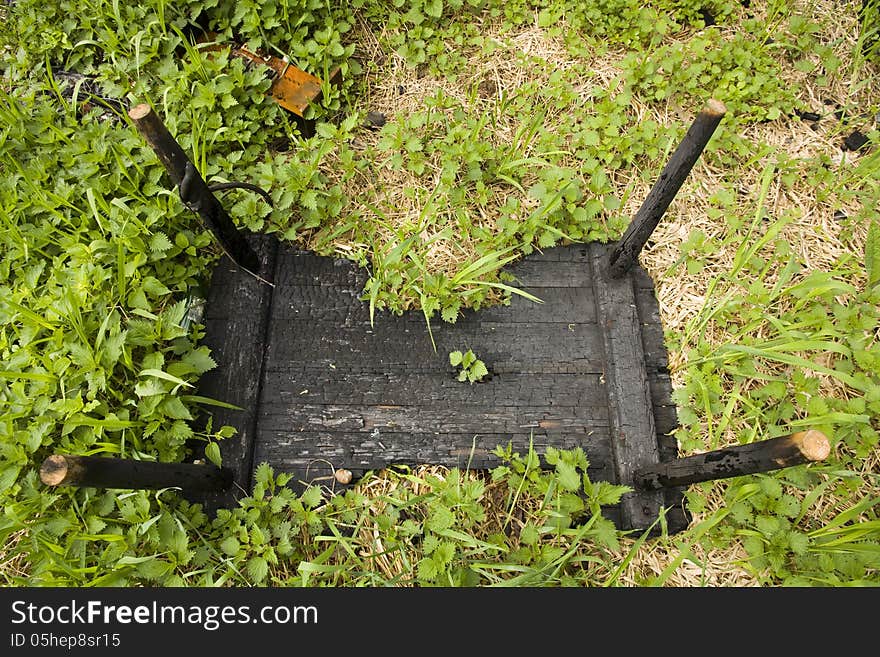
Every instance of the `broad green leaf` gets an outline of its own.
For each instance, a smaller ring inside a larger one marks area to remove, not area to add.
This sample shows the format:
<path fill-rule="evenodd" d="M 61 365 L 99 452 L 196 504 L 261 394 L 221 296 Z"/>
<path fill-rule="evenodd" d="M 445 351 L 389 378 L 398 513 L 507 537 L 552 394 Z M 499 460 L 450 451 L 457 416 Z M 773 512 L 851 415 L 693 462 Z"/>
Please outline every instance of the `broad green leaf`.
<path fill-rule="evenodd" d="M 154 253 L 163 253 L 171 249 L 173 245 L 167 235 L 162 232 L 157 232 L 152 236 L 150 243 L 150 250 Z"/>
<path fill-rule="evenodd" d="M 219 444 L 215 442 L 209 442 L 205 448 L 205 457 L 215 465 L 219 467 L 222 466 L 222 459 Z"/>
<path fill-rule="evenodd" d="M 240 542 L 233 536 L 226 536 L 219 544 L 222 551 L 229 556 L 234 557 L 239 555 L 241 548 Z"/>
<path fill-rule="evenodd" d="M 172 566 L 169 562 L 158 559 L 151 559 L 136 566 L 138 573 L 146 579 L 151 580 L 157 580 L 161 578 L 171 570 Z"/>
<path fill-rule="evenodd" d="M 482 360 L 477 360 L 473 365 L 470 372 L 470 375 L 474 381 L 479 381 L 488 374 L 488 370 Z"/>
<path fill-rule="evenodd" d="M 191 367 L 193 372 L 197 374 L 203 374 L 215 368 L 217 364 L 210 355 L 210 348 L 203 346 L 188 353 L 183 356 L 182 361 Z"/>
<path fill-rule="evenodd" d="M 440 531 L 452 527 L 455 523 L 455 516 L 449 508 L 439 505 L 434 508 L 427 521 L 425 526 L 434 531 Z"/>
<path fill-rule="evenodd" d="M 557 479 L 561 488 L 565 490 L 572 491 L 580 490 L 581 486 L 581 477 L 578 473 L 577 469 L 572 465 L 564 461 L 558 461 L 555 466 L 557 475 Z"/>

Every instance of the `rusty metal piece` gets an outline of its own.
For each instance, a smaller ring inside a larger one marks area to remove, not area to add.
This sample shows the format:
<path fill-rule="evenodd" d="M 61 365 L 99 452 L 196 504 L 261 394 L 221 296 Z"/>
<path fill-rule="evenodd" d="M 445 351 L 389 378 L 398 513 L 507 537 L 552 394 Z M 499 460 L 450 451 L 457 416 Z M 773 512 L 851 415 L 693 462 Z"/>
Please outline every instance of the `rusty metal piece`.
<path fill-rule="evenodd" d="M 263 65 L 274 71 L 273 80 L 269 92 L 275 101 L 286 109 L 302 117 L 305 111 L 311 102 L 320 97 L 322 84 L 320 79 L 302 70 L 279 58 L 250 51 L 240 46 L 231 48 L 231 54 Z"/>
<path fill-rule="evenodd" d="M 279 105 L 303 119 L 306 110 L 310 104 L 319 100 L 322 95 L 322 83 L 321 79 L 302 70 L 281 58 L 259 52 L 253 52 L 239 45 L 231 46 L 230 54 L 267 67 L 271 71 L 272 84 L 268 92 Z M 331 84 L 338 84 L 340 77 L 340 68 L 335 68 L 328 81 Z M 210 50 L 219 50 L 226 46 L 212 43 L 206 47 Z M 216 35 L 210 34 L 205 38 L 212 41 Z"/>

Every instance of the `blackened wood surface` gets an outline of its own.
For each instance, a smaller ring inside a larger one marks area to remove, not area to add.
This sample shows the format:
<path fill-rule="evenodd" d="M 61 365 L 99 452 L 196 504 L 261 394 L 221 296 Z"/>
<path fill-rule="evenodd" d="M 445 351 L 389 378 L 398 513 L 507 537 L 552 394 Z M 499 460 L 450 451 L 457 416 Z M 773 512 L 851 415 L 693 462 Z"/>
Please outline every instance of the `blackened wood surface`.
<path fill-rule="evenodd" d="M 686 179 L 726 112 L 724 104 L 712 98 L 697 115 L 681 142 L 673 153 L 660 175 L 622 237 L 609 253 L 609 272 L 613 278 L 621 277 L 629 271 L 636 262 L 640 253 Z"/>
<path fill-rule="evenodd" d="M 610 425 L 610 443 L 619 483 L 634 486 L 633 472 L 638 468 L 656 464 L 659 460 L 659 447 L 656 437 L 655 421 L 642 340 L 642 323 L 636 301 L 634 284 L 630 275 L 615 279 L 608 274 L 607 246 L 596 243 L 589 246 L 600 327 L 598 333 L 603 337 L 607 396 Z M 647 527 L 657 518 L 663 501 L 661 492 L 635 491 L 624 495 L 621 502 L 626 525 L 637 527 Z"/>
<path fill-rule="evenodd" d="M 257 428 L 256 423 L 265 353 L 265 343 L 273 288 L 240 269 L 231 261 L 223 258 L 214 270 L 206 306 L 204 345 L 209 346 L 217 367 L 203 375 L 199 383 L 199 395 L 240 407 L 236 410 L 206 405 L 204 411 L 210 419 L 214 431 L 225 425 L 236 427 L 237 433 L 221 442 L 222 466 L 233 470 L 234 485 L 221 494 L 188 496 L 194 501 L 202 502 L 208 510 L 229 506 L 241 497 L 250 494 L 253 466 L 253 454 Z M 278 243 L 273 236 L 251 236 L 247 239 L 260 261 L 261 270 L 269 272 L 274 270 Z"/>
<path fill-rule="evenodd" d="M 328 258 L 285 246 L 279 248 L 272 279 L 276 284 L 270 299 L 262 296 L 263 312 L 268 312 L 260 382 L 253 381 L 254 365 L 239 366 L 216 354 L 224 385 L 248 387 L 245 397 L 259 396 L 238 419 L 253 426 L 244 438 L 252 440 L 253 457 L 241 473 L 264 461 L 277 471 L 293 473 L 298 486 L 316 482 L 338 490 L 343 487 L 333 480 L 334 469 L 347 468 L 358 477 L 367 471 L 396 466 L 428 464 L 486 469 L 501 463 L 491 450 L 510 443 L 522 453 L 532 444 L 540 455 L 550 446 L 565 449 L 580 447 L 587 453 L 592 479 L 617 482 L 630 475 L 630 465 L 620 469 L 612 440 L 612 425 L 630 422 L 612 406 L 621 400 L 619 393 L 609 394 L 606 338 L 600 317 L 628 315 L 632 320 L 630 333 L 612 338 L 618 355 L 635 361 L 625 366 L 642 374 L 631 381 L 639 387 L 643 411 L 654 416 L 628 429 L 631 443 L 644 442 L 640 452 L 654 459 L 675 458 L 675 414 L 652 280 L 638 266 L 625 280 L 630 292 L 622 309 L 612 308 L 617 299 L 599 300 L 589 245 L 572 245 L 529 256 L 509 268 L 520 286 L 545 301 L 541 305 L 513 295 L 510 305 L 464 312 L 455 324 L 432 321 L 435 350 L 420 310 L 398 316 L 379 310 L 371 326 L 368 303 L 360 299 L 368 273 L 349 260 Z M 248 328 L 246 339 L 232 336 L 248 326 L 235 315 L 245 312 L 254 323 L 258 308 L 229 307 L 229 291 L 216 289 L 208 306 L 208 331 L 217 341 L 223 334 L 251 350 L 261 331 Z M 460 382 L 448 360 L 449 351 L 472 349 L 491 370 L 485 381 L 472 384 Z M 677 503 L 679 498 L 651 492 L 652 513 L 635 516 L 618 508 L 608 509 L 608 515 L 623 528 L 644 528 L 656 520 L 660 502 Z M 242 446 L 221 445 L 225 463 L 242 459 Z M 231 279 L 215 278 L 214 287 L 228 286 Z M 242 474 L 236 480 L 248 488 L 250 480 Z M 627 348 L 617 342 L 627 338 L 633 343 Z"/>
<path fill-rule="evenodd" d="M 146 489 L 179 488 L 186 492 L 200 492 L 219 493 L 228 489 L 233 480 L 232 471 L 207 464 L 150 462 L 110 457 L 84 456 L 57 454 L 46 457 L 39 471 L 42 483 L 53 486 L 62 485 L 118 489 Z"/>
<path fill-rule="evenodd" d="M 672 486 L 683 486 L 710 480 L 733 477 L 768 471 L 824 460 L 830 453 L 829 439 L 819 430 L 809 430 L 749 444 L 733 446 L 645 467 L 635 473 L 636 484 L 641 488 L 651 490 Z"/>

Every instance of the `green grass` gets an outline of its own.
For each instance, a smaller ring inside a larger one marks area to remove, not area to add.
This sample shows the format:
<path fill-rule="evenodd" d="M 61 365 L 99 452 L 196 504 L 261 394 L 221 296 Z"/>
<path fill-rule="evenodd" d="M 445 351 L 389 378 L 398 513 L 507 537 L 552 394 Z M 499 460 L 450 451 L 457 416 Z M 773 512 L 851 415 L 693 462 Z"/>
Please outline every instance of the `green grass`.
<path fill-rule="evenodd" d="M 155 0 L 40 3 L 18 0 L 0 27 L 0 321 L 0 581 L 12 586 L 260 585 L 473 586 L 877 585 L 880 550 L 877 442 L 880 412 L 880 164 L 876 57 L 866 47 L 877 21 L 860 28 L 856 5 L 768 3 L 608 0 L 589 4 L 563 0 L 417 0 L 328 4 L 291 0 L 227 3 Z M 618 237 L 702 102 L 716 96 L 730 111 L 662 225 L 670 238 L 643 254 L 661 296 L 680 423 L 676 436 L 683 454 L 764 439 L 809 426 L 832 438 L 832 456 L 823 463 L 690 486 L 685 497 L 695 522 L 685 531 L 669 536 L 662 514 L 652 535 L 620 532 L 598 512 L 625 492 L 620 486 L 590 480 L 583 452 L 549 452 L 542 471 L 535 455 L 497 447 L 502 464 L 486 476 L 432 467 L 369 475 L 356 489 L 329 498 L 316 486 L 298 496 L 285 486 L 289 476 L 259 465 L 253 492 L 236 507 L 209 518 L 174 492 L 45 488 L 37 467 L 53 451 L 178 462 L 196 440 L 214 461 L 233 428 L 203 425 L 211 401 L 192 394 L 200 376 L 216 365 L 189 310 L 221 255 L 210 235 L 167 186 L 163 168 L 122 112 L 104 108 L 81 87 L 64 87 L 62 69 L 92 76 L 104 97 L 152 103 L 208 181 L 246 180 L 270 191 L 273 207 L 251 194 L 230 191 L 223 200 L 239 225 L 355 260 L 370 271 L 362 299 L 372 311 L 415 311 L 453 323 L 463 309 L 503 303 L 521 292 L 503 271 L 504 265 L 539 248 Z M 289 116 L 268 98 L 266 76 L 221 52 L 210 55 L 191 41 L 192 26 L 204 7 L 221 39 L 241 38 L 324 78 L 338 66 L 345 82 L 308 111 L 318 122 L 316 137 L 304 140 Z M 857 128 L 870 139 L 862 154 L 841 152 L 839 142 Z M 362 126 L 369 109 L 389 110 L 388 122 L 375 132 Z M 816 131 L 792 116 L 795 110 L 821 112 Z"/>

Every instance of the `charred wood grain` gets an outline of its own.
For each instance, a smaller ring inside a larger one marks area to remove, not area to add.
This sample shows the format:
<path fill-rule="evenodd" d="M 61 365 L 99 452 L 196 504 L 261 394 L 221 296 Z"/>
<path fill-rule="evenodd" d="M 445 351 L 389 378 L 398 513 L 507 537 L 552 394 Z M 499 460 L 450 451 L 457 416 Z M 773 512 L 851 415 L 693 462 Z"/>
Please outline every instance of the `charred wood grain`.
<path fill-rule="evenodd" d="M 555 439 L 541 434 L 523 433 L 474 433 L 387 431 L 375 433 L 336 431 L 318 432 L 308 431 L 296 432 L 275 430 L 266 433 L 257 445 L 256 462 L 267 462 L 279 471 L 291 472 L 301 481 L 309 482 L 317 474 L 324 475 L 340 467 L 348 469 L 358 476 L 369 470 L 379 470 L 400 465 L 413 466 L 430 464 L 478 470 L 488 470 L 500 464 L 501 460 L 491 452 L 498 446 L 511 446 L 515 452 L 525 455 L 530 445 L 542 456 L 549 444 L 560 449 L 582 448 L 591 464 L 588 474 L 598 481 L 609 481 L 614 475 L 607 438 L 585 442 L 572 435 Z"/>
<path fill-rule="evenodd" d="M 449 351 L 472 349 L 492 370 L 497 372 L 538 371 L 566 373 L 601 373 L 603 366 L 601 339 L 594 324 L 570 327 L 565 324 L 523 324 L 483 322 L 476 326 L 463 323 L 439 328 L 433 334 L 437 352 L 425 327 L 384 321 L 373 326 L 348 326 L 330 322 L 289 320 L 273 322 L 270 328 L 269 362 L 273 364 L 288 363 L 311 369 L 337 368 L 346 371 L 385 371 L 389 369 L 417 372 L 422 371 L 447 371 Z"/>
<path fill-rule="evenodd" d="M 260 412 L 260 426 L 267 429 L 290 426 L 313 431 L 330 430 L 371 432 L 385 430 L 404 432 L 424 433 L 427 426 L 448 433 L 515 433 L 532 430 L 543 433 L 572 433 L 586 440 L 593 429 L 607 429 L 608 423 L 608 407 L 521 407 L 513 399 L 510 406 L 470 407 L 460 410 L 439 400 L 414 400 L 413 404 L 404 406 L 382 405 L 355 406 L 341 400 L 335 405 L 318 405 L 298 404 L 290 406 L 262 406 Z"/>
<path fill-rule="evenodd" d="M 223 263 L 215 267 L 208 298 L 204 337 L 202 343 L 210 348 L 212 357 L 219 366 L 202 375 L 199 384 L 199 395 L 241 408 L 237 410 L 214 406 L 204 406 L 204 418 L 210 418 L 214 431 L 225 425 L 236 427 L 237 434 L 220 441 L 223 464 L 232 470 L 235 485 L 221 495 L 193 497 L 193 501 L 202 502 L 207 510 L 228 506 L 251 489 L 254 445 L 257 431 L 257 420 L 272 296 L 272 288 L 233 266 Z M 249 240 L 263 271 L 272 272 L 275 266 L 278 243 L 272 236 L 251 236 Z"/>
<path fill-rule="evenodd" d="M 554 406 L 569 407 L 608 407 L 600 374 L 577 375 L 573 374 L 524 373 L 494 374 L 487 380 L 473 384 L 459 382 L 450 366 L 446 377 L 434 372 L 346 372 L 330 369 L 314 371 L 292 370 L 284 376 L 271 377 L 272 384 L 263 390 L 262 403 L 264 407 L 288 407 L 295 404 L 333 404 L 343 400 L 352 405 L 406 405 L 415 403 L 419 400 L 440 400 L 464 411 L 470 406 L 515 406 L 550 408 Z"/>
<path fill-rule="evenodd" d="M 634 486 L 634 473 L 636 469 L 656 464 L 659 458 L 653 407 L 645 363 L 641 334 L 641 325 L 631 277 L 613 278 L 609 275 L 607 249 L 604 245 L 593 243 L 590 247 L 592 272 L 596 294 L 598 314 L 603 331 L 606 368 L 606 381 L 611 429 L 611 445 L 619 484 Z M 662 494 L 635 491 L 624 495 L 621 501 L 621 508 L 629 526 L 642 529 L 651 525 L 657 517 L 662 503 Z"/>

